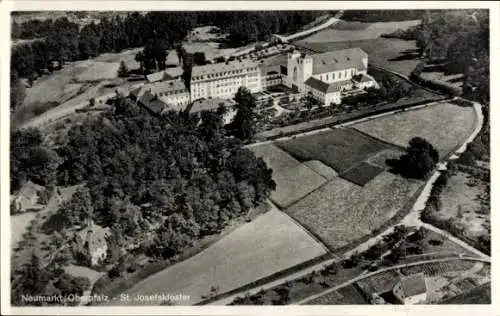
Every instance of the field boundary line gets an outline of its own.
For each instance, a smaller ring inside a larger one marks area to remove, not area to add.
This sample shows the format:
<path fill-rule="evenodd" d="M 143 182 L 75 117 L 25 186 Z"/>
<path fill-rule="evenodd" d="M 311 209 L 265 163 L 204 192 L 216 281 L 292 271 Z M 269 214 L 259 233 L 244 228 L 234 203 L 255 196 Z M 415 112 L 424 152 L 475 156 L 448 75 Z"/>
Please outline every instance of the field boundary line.
<path fill-rule="evenodd" d="M 276 205 L 271 201 L 269 199 L 268 203 L 274 208 L 288 219 L 302 230 L 315 241 L 325 250 L 325 254 L 330 253 L 335 256 L 334 259 L 339 259 L 326 245 L 322 240 L 310 231 L 291 216 L 285 212 L 283 211 Z"/>
<path fill-rule="evenodd" d="M 435 259 L 411 263 L 397 265 L 378 270 L 367 274 L 363 274 L 356 277 L 339 285 L 308 297 L 290 305 L 301 305 L 317 298 L 325 295 L 335 291 L 346 286 L 348 286 L 354 283 L 373 276 L 386 272 L 403 268 L 434 263 L 446 262 L 459 260 L 470 261 L 474 261 L 486 263 L 491 264 L 491 259 L 468 257 L 464 257 L 460 258 L 454 257 L 449 258 Z"/>

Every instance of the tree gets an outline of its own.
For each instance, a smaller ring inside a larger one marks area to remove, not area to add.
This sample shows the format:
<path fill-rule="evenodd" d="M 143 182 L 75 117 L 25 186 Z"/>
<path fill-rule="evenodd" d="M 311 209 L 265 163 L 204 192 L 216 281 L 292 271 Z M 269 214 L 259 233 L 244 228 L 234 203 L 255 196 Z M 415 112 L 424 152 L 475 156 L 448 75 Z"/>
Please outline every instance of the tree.
<path fill-rule="evenodd" d="M 199 65 L 197 66 L 202 66 L 207 64 L 208 63 L 206 59 L 205 53 L 203 52 L 195 52 L 193 56 L 193 60 L 194 64 Z"/>
<path fill-rule="evenodd" d="M 434 167 L 439 160 L 439 156 L 437 151 L 429 142 L 424 139 L 419 137 L 415 137 L 410 140 L 406 154 L 401 157 L 399 167 L 400 171 L 406 176 L 414 178 L 424 178 Z"/>
<path fill-rule="evenodd" d="M 125 63 L 124 61 L 121 61 L 119 66 L 118 73 L 118 77 L 122 77 L 121 78 L 129 76 L 128 75 L 128 68 Z"/>
<path fill-rule="evenodd" d="M 20 79 L 15 71 L 13 71 L 12 73 L 11 71 L 10 86 L 10 107 L 11 111 L 12 111 L 18 108 L 23 102 L 26 96 L 26 88 Z"/>
<path fill-rule="evenodd" d="M 256 116 L 255 114 L 256 102 L 254 97 L 249 90 L 245 87 L 240 87 L 237 92 L 235 96 L 236 106 L 237 112 L 234 118 L 229 127 L 233 135 L 238 138 L 242 140 L 249 140 L 255 134 L 256 130 Z"/>

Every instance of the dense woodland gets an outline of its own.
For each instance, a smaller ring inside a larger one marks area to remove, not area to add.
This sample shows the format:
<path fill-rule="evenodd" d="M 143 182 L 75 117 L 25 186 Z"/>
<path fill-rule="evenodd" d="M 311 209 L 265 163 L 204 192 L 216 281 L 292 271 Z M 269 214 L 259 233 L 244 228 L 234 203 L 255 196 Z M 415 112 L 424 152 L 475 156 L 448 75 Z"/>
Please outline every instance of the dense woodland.
<path fill-rule="evenodd" d="M 264 40 L 274 33 L 283 33 L 296 31 L 325 12 L 323 11 L 265 11 L 229 12 L 208 11 L 204 12 L 152 12 L 142 15 L 135 13 L 128 14 L 126 18 L 116 17 L 110 20 L 103 17 L 99 24 L 91 23 L 79 28 L 78 24 L 71 22 L 66 18 L 41 21 L 35 20 L 19 24 L 14 23 L 12 27 L 12 37 L 26 39 L 44 39 L 23 45 L 18 45 L 13 48 L 12 67 L 21 77 L 30 77 L 44 69 L 49 68 L 51 61 L 70 61 L 84 59 L 108 52 L 118 52 L 124 49 L 145 46 L 154 38 L 157 45 L 164 49 L 181 42 L 192 28 L 201 25 L 213 25 L 219 27 L 230 36 L 226 45 L 237 46 L 253 41 Z"/>
<path fill-rule="evenodd" d="M 249 150 L 242 148 L 243 142 L 238 138 L 230 137 L 222 125 L 222 112 L 204 112 L 200 117 L 172 112 L 160 117 L 152 116 L 126 99 L 117 99 L 115 111 L 93 120 L 89 119 L 69 129 L 66 143 L 55 150 L 44 147 L 41 143 L 40 133 L 33 130 L 15 131 L 11 145 L 11 191 L 17 190 L 24 181 L 29 180 L 46 186 L 86 184 L 89 194 L 80 194 L 73 207 L 60 208 L 69 226 L 79 223 L 89 212 L 97 224 L 107 227 L 113 227 L 122 234 L 135 236 L 141 232 L 142 216 L 152 223 L 165 222 L 165 229 L 170 234 L 175 230 L 190 242 L 200 236 L 218 232 L 230 219 L 244 214 L 264 200 L 275 187 L 270 171 L 262 159 L 257 159 Z M 232 128 L 230 133 L 243 139 L 252 135 L 254 101 L 249 91 L 243 88 L 239 92 L 239 114 L 235 119 L 239 128 Z M 125 206 L 147 206 L 140 212 L 131 212 L 130 217 L 123 221 L 119 211 Z M 177 253 L 183 248 L 175 245 L 174 249 L 163 249 L 165 256 Z M 154 245 L 166 247 L 176 243 L 163 241 Z M 81 202 L 81 196 L 87 196 L 91 203 Z M 173 235 L 161 235 L 161 238 L 177 238 Z M 84 205 L 89 205 L 92 209 L 85 209 Z M 176 221 L 175 225 L 169 221 Z"/>

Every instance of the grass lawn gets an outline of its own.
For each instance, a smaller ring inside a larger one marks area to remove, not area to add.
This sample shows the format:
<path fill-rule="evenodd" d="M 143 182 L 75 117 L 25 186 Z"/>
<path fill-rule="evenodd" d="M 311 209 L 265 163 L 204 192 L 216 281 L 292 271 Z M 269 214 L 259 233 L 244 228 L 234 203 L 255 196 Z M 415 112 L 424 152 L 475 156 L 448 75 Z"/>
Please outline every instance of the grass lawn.
<path fill-rule="evenodd" d="M 299 47 L 303 47 L 318 52 L 323 52 L 335 50 L 339 50 L 354 47 L 360 47 L 369 55 L 369 63 L 395 71 L 409 76 L 412 71 L 420 61 L 417 55 L 415 41 L 409 41 L 393 38 L 368 38 L 362 35 L 362 39 L 353 37 L 352 38 L 346 37 L 325 37 L 320 41 L 311 41 L 307 39 L 295 42 Z M 365 30 L 359 30 L 360 33 L 367 31 Z"/>
<path fill-rule="evenodd" d="M 328 180 L 330 180 L 338 176 L 337 172 L 330 167 L 322 163 L 321 161 L 317 160 L 312 160 L 302 163 L 305 165 Z"/>
<path fill-rule="evenodd" d="M 273 178 L 276 183 L 276 190 L 271 193 L 271 200 L 279 206 L 285 208 L 314 190 L 327 181 L 325 178 L 297 160 L 281 149 L 272 144 L 257 145 L 248 148 L 253 151 L 257 157 L 262 157 L 268 166 L 273 169 Z"/>
<path fill-rule="evenodd" d="M 413 21 L 385 22 L 368 23 L 356 22 L 342 21 L 324 30 L 314 34 L 302 40 L 303 42 L 314 43 L 319 43 L 340 41 L 344 41 L 347 39 L 352 41 L 378 38 L 381 34 L 391 33 L 398 29 L 405 29 L 412 26 L 418 25 L 420 22 L 418 19 Z"/>
<path fill-rule="evenodd" d="M 182 301 L 181 304 L 193 304 L 202 300 L 202 296 L 209 294 L 211 286 L 218 286 L 221 293 L 234 289 L 256 280 L 324 254 L 325 250 L 307 233 L 281 212 L 275 209 L 257 217 L 254 221 L 247 223 L 233 231 L 228 235 L 198 254 L 186 260 L 172 266 L 140 282 L 124 293 L 133 294 L 170 293 L 182 293 L 190 296 L 189 301 Z"/>
<path fill-rule="evenodd" d="M 348 170 L 339 176 L 358 185 L 363 186 L 374 178 L 379 174 L 385 170 L 380 167 L 372 165 L 363 161 L 362 163 Z"/>
<path fill-rule="evenodd" d="M 429 141 L 438 151 L 441 157 L 448 154 L 463 143 L 474 129 L 476 117 L 473 107 L 463 107 L 449 103 L 441 103 L 441 104 L 411 111 L 408 111 L 363 122 L 353 125 L 353 127 L 367 134 L 387 142 L 400 146 L 406 147 L 411 138 L 416 137 L 421 137 Z"/>
<path fill-rule="evenodd" d="M 336 172 L 341 173 L 380 151 L 390 147 L 377 140 L 362 134 L 353 129 L 348 128 L 344 129 L 342 128 L 323 132 L 278 142 L 276 144 L 294 157 L 300 161 L 318 160 L 334 169 Z"/>
<path fill-rule="evenodd" d="M 424 182 L 417 180 L 408 180 L 388 172 L 382 172 L 365 186 L 361 187 L 341 178 L 336 178 L 287 209 L 285 211 L 317 236 L 332 249 L 339 248 L 359 239 L 380 227 L 388 220 L 400 211 Z"/>
<path fill-rule="evenodd" d="M 488 189 L 488 183 L 476 178 L 468 173 L 458 171 L 449 178 L 447 184 L 444 188 L 439 197 L 441 204 L 439 211 L 435 211 L 431 213 L 431 217 L 440 221 L 447 220 L 462 232 L 466 238 L 475 239 L 482 235 L 488 234 L 488 229 L 491 225 L 490 218 L 490 210 Z"/>

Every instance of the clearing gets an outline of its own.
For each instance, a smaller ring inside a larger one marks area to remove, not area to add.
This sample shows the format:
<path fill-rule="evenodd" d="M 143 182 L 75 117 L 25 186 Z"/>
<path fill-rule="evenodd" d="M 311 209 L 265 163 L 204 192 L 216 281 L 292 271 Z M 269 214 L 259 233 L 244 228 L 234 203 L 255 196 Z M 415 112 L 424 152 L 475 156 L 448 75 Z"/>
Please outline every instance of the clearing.
<path fill-rule="evenodd" d="M 301 42 L 308 43 L 319 43 L 340 41 L 341 42 L 347 39 L 352 41 L 359 40 L 363 40 L 377 38 L 383 34 L 391 33 L 399 29 L 406 29 L 420 24 L 421 20 L 414 20 L 410 21 L 384 22 L 369 23 L 357 22 L 342 21 L 324 30 L 310 36 L 302 40 Z"/>
<path fill-rule="evenodd" d="M 281 148 L 300 161 L 318 160 L 334 169 L 336 172 L 341 173 L 359 164 L 364 160 L 383 150 L 392 148 L 391 147 L 371 137 L 364 135 L 353 129 L 347 128 L 340 128 L 331 130 L 277 142 L 276 144 Z"/>
<path fill-rule="evenodd" d="M 379 228 L 405 206 L 423 182 L 416 180 L 408 180 L 388 172 L 383 172 L 362 187 L 341 178 L 335 178 L 289 208 L 285 210 L 292 217 L 317 236 L 331 249 L 336 249 L 347 245 L 357 240 Z"/>
<path fill-rule="evenodd" d="M 269 168 L 273 169 L 273 179 L 276 183 L 276 188 L 271 195 L 271 200 L 281 208 L 285 208 L 314 190 L 327 181 L 327 180 L 304 164 L 298 161 L 281 149 L 272 144 L 265 144 L 263 145 L 253 146 L 248 148 L 258 157 L 262 157 Z"/>
<path fill-rule="evenodd" d="M 212 286 L 218 287 L 218 293 L 223 293 L 316 257 L 325 253 L 324 248 L 319 244 L 306 232 L 294 223 L 284 214 L 278 210 L 273 209 L 237 229 L 199 254 L 172 266 L 142 281 L 127 291 L 132 297 L 136 294 L 166 293 L 190 295 L 189 301 L 182 301 L 182 304 L 193 304 L 202 300 L 202 296 L 208 295 Z"/>
<path fill-rule="evenodd" d="M 422 109 L 412 110 L 359 123 L 352 126 L 362 132 L 389 143 L 402 147 L 406 147 L 411 138 L 418 136 L 427 140 L 437 149 L 441 157 L 445 156 L 462 144 L 467 138 L 473 130 L 475 126 L 476 116 L 473 108 L 447 103 L 442 103 L 437 105 L 427 107 Z"/>
<path fill-rule="evenodd" d="M 15 124 L 22 124 L 26 127 L 45 123 L 51 119 L 73 113 L 75 108 L 87 102 L 91 99 L 113 93 L 118 87 L 126 89 L 138 83 L 136 82 L 116 77 L 120 61 L 124 61 L 129 69 L 135 69 L 140 66 L 135 60 L 135 55 L 140 49 L 130 49 L 117 54 L 111 53 L 103 54 L 95 58 L 86 60 L 66 63 L 62 69 L 55 71 L 49 75 L 38 78 L 31 87 L 26 89 L 26 97 L 21 107 L 13 114 L 12 119 Z"/>

